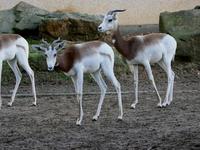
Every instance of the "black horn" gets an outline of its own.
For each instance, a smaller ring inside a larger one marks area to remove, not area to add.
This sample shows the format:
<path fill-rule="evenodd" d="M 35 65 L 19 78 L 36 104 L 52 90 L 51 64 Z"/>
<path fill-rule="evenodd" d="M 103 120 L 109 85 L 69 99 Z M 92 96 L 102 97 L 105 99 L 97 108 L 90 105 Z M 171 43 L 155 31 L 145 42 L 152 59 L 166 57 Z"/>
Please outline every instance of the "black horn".
<path fill-rule="evenodd" d="M 40 40 L 43 41 L 41 42 L 47 46 L 51 45 L 46 41 L 44 39 Z"/>
<path fill-rule="evenodd" d="M 106 14 L 108 15 L 112 15 L 114 13 L 119 12 L 123 12 L 127 10 L 125 9 L 123 9 L 119 10 L 121 9 L 117 9 L 115 10 L 110 11 Z"/>

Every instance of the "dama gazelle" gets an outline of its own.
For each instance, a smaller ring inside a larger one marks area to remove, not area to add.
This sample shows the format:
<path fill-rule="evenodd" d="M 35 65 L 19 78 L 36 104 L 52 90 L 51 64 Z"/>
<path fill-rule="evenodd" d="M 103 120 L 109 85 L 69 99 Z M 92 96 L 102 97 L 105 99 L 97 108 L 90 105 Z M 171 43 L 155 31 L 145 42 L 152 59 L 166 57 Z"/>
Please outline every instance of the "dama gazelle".
<path fill-rule="evenodd" d="M 11 100 L 8 104 L 8 106 L 12 106 L 13 102 L 14 102 L 16 93 L 20 84 L 22 75 L 18 67 L 18 63 L 17 65 L 18 62 L 28 74 L 31 80 L 34 99 L 33 105 L 36 105 L 36 97 L 35 84 L 34 73 L 31 68 L 28 61 L 29 51 L 29 45 L 27 41 L 22 37 L 20 35 L 14 34 L 1 34 L 0 37 L 0 93 L 1 91 L 1 79 L 2 67 L 3 61 L 7 60 L 7 62 L 11 68 L 14 73 L 16 78 L 16 82 L 12 95 Z M 0 109 L 2 104 L 1 94 L 0 95 Z"/>
<path fill-rule="evenodd" d="M 176 40 L 171 36 L 167 34 L 161 33 L 154 33 L 145 35 L 135 36 L 128 40 L 124 40 L 119 31 L 117 16 L 117 12 L 122 12 L 126 10 L 114 10 L 108 12 L 105 16 L 102 23 L 99 25 L 98 30 L 101 32 L 112 32 L 112 41 L 115 47 L 122 56 L 125 57 L 131 71 L 134 75 L 135 95 L 135 101 L 130 107 L 135 108 L 138 101 L 138 65 L 140 64 L 144 66 L 149 78 L 152 83 L 156 93 L 159 100 L 158 106 L 160 107 L 168 105 L 172 102 L 173 96 L 173 91 L 174 79 L 175 75 L 171 68 L 171 62 L 174 58 L 176 50 L 177 44 Z M 165 99 L 162 104 L 161 98 L 157 89 L 152 72 L 150 64 L 154 63 L 159 64 L 162 69 L 167 73 L 168 79 L 168 85 Z"/>
<path fill-rule="evenodd" d="M 101 109 L 105 95 L 107 87 L 101 75 L 101 69 L 108 78 L 114 85 L 118 94 L 118 101 L 120 113 L 117 119 L 122 119 L 123 113 L 122 106 L 121 93 L 121 89 L 120 84 L 116 78 L 113 71 L 114 63 L 114 54 L 112 48 L 107 44 L 103 42 L 98 41 L 94 41 L 77 44 L 65 48 L 62 54 L 58 56 L 57 55 L 58 50 L 64 49 L 64 42 L 59 39 L 57 39 L 50 44 L 46 41 L 42 40 L 42 44 L 38 45 L 33 45 L 32 47 L 37 50 L 45 52 L 48 69 L 50 72 L 55 68 L 60 70 L 64 72 L 64 74 L 71 76 L 72 80 L 74 84 L 77 95 L 77 99 L 79 103 L 79 117 L 76 124 L 80 126 L 83 118 L 82 97 L 83 85 L 83 81 L 84 73 L 90 73 L 91 75 L 97 83 L 101 90 L 101 94 L 96 114 L 93 116 L 93 120 L 97 120 L 100 114 Z"/>

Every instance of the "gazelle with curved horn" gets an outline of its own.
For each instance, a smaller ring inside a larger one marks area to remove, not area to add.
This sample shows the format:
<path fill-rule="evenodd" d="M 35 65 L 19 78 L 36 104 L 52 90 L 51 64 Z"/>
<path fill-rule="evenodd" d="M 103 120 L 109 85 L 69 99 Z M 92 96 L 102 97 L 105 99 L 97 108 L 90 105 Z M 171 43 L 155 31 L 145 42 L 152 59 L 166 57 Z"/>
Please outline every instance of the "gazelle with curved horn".
<path fill-rule="evenodd" d="M 43 43 L 39 45 L 32 45 L 33 48 L 37 50 L 45 52 L 48 69 L 50 71 L 54 70 L 54 68 L 58 69 L 62 71 L 67 75 L 71 76 L 72 80 L 74 84 L 77 95 L 77 99 L 79 103 L 79 117 L 76 123 L 77 125 L 81 125 L 83 117 L 82 99 L 83 83 L 83 79 L 84 73 L 90 73 L 91 75 L 97 83 L 101 90 L 101 94 L 96 114 L 94 115 L 93 120 L 97 120 L 100 114 L 101 109 L 105 95 L 107 87 L 101 75 L 101 69 L 108 78 L 114 85 L 118 94 L 118 101 L 120 113 L 117 119 L 122 119 L 123 113 L 121 95 L 121 89 L 120 84 L 115 77 L 113 69 L 114 65 L 114 54 L 112 48 L 107 44 L 103 42 L 98 41 L 94 41 L 77 44 L 65 48 L 62 54 L 58 56 L 57 55 L 58 50 L 64 48 L 64 42 L 59 39 L 55 41 L 50 44 Z"/>
<path fill-rule="evenodd" d="M 173 93 L 174 79 L 175 75 L 171 68 L 171 63 L 175 55 L 177 44 L 176 40 L 171 36 L 167 34 L 161 33 L 154 33 L 145 35 L 135 36 L 128 40 L 124 40 L 120 33 L 118 23 L 117 16 L 117 12 L 122 12 L 126 10 L 114 10 L 108 12 L 105 16 L 102 23 L 99 25 L 98 30 L 101 32 L 106 32 L 108 31 L 112 33 L 112 40 L 115 47 L 122 56 L 126 58 L 128 64 L 131 71 L 134 75 L 135 95 L 135 101 L 130 107 L 134 108 L 138 102 L 138 65 L 140 64 L 144 66 L 149 78 L 152 83 L 156 93 L 159 101 L 158 106 L 160 107 L 168 105 L 172 102 L 173 97 Z M 151 67 L 153 63 L 159 64 L 162 69 L 167 73 L 168 79 L 168 85 L 166 94 L 164 102 L 162 104 L 161 98 L 157 89 L 152 72 Z"/>
<path fill-rule="evenodd" d="M 15 34 L 1 34 L 0 37 L 0 87 L 1 85 L 1 79 L 2 67 L 3 61 L 5 61 L 6 60 L 9 65 L 14 73 L 16 78 L 16 82 L 12 95 L 11 100 L 8 104 L 8 106 L 12 106 L 13 102 L 14 102 L 16 93 L 20 84 L 22 75 L 18 67 L 18 63 L 17 65 L 18 62 L 28 74 L 31 80 L 34 99 L 33 105 L 36 105 L 37 97 L 36 99 L 35 81 L 34 77 L 34 73 L 30 66 L 28 61 L 29 51 L 29 47 L 28 43 L 24 38 L 19 35 Z M 1 109 L 2 102 L 1 98 L 1 94 L 0 95 L 0 107 Z"/>

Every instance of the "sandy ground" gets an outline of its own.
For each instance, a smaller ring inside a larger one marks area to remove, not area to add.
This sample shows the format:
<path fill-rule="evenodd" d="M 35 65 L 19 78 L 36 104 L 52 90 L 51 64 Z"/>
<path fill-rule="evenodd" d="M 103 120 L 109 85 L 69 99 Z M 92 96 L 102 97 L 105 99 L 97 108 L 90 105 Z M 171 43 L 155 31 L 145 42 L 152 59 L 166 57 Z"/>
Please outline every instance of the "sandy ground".
<path fill-rule="evenodd" d="M 93 122 L 92 117 L 95 113 L 97 106 L 99 95 L 84 95 L 84 118 L 82 126 L 76 126 L 75 122 L 78 115 L 78 107 L 75 96 L 46 96 L 38 97 L 38 107 L 29 106 L 33 100 L 33 97 L 17 97 L 13 107 L 7 107 L 6 105 L 10 98 L 3 98 L 3 104 L 0 116 L 0 149 L 5 150 L 25 150 L 36 149 L 41 150 L 80 149 L 85 150 L 90 149 L 99 150 L 110 149 L 114 150 L 123 149 L 140 149 L 149 150 L 153 149 L 158 150 L 162 149 L 187 150 L 191 149 L 196 150 L 200 150 L 200 78 L 198 69 L 193 71 L 189 66 L 180 72 L 181 67 L 184 68 L 184 64 L 175 66 L 175 71 L 178 76 L 175 81 L 175 91 L 173 104 L 166 108 L 157 108 L 156 105 L 158 101 L 155 94 L 151 86 L 147 80 L 143 68 L 140 68 L 140 75 L 139 90 L 141 91 L 139 95 L 139 102 L 135 110 L 129 108 L 134 98 L 134 94 L 129 94 L 123 95 L 124 116 L 123 121 L 117 121 L 118 112 L 117 95 L 107 95 L 104 102 L 101 115 L 98 121 Z M 57 92 L 65 92 L 69 93 L 74 91 L 71 80 L 61 84 L 50 83 L 46 83 L 42 85 L 38 83 L 37 89 L 38 93 Z M 153 68 L 158 88 L 163 99 L 166 89 L 166 77 L 162 70 L 155 67 Z M 123 91 L 133 91 L 133 78 L 131 74 L 118 76 L 119 81 L 121 82 Z M 99 92 L 98 88 L 94 82 L 84 84 L 84 92 Z M 30 85 L 22 86 L 19 88 L 19 93 L 30 93 Z M 7 95 L 12 86 L 3 86 L 2 93 Z M 108 84 L 109 91 L 114 91 L 112 85 Z"/>

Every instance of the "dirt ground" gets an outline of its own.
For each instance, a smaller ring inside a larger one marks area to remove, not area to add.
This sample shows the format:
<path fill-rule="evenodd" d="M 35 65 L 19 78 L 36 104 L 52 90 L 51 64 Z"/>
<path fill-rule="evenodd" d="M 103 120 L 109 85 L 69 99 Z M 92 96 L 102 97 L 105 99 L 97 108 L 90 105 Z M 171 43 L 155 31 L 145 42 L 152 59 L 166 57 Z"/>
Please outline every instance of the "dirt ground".
<path fill-rule="evenodd" d="M 143 68 L 139 69 L 140 73 L 139 76 L 140 80 L 139 85 L 139 102 L 135 110 L 129 108 L 134 99 L 134 93 L 127 94 L 123 94 L 123 100 L 124 116 L 123 121 L 117 121 L 118 112 L 117 95 L 106 95 L 99 121 L 93 122 L 92 118 L 96 111 L 99 95 L 84 95 L 83 105 L 84 109 L 84 119 L 81 126 L 76 126 L 75 122 L 78 115 L 78 107 L 75 96 L 42 96 L 38 97 L 38 107 L 29 106 L 33 100 L 33 97 L 17 97 L 12 107 L 7 107 L 6 105 L 10 98 L 3 98 L 3 104 L 0 116 L 0 150 L 29 150 L 33 149 L 44 150 L 80 149 L 85 150 L 89 149 L 100 150 L 108 149 L 115 150 L 121 149 L 156 150 L 164 149 L 175 150 L 200 150 L 200 68 L 192 69 L 194 66 L 185 67 L 184 63 L 174 66 L 177 76 L 175 80 L 174 95 L 174 99 L 171 105 L 165 108 L 157 108 L 156 105 L 158 101 L 152 87 L 147 80 Z M 52 93 L 64 92 L 69 93 L 74 91 L 71 80 L 61 84 L 50 83 L 37 84 L 37 89 L 38 93 Z M 167 85 L 165 75 L 161 69 L 154 67 L 153 70 L 158 88 L 162 97 L 164 97 Z M 132 74 L 117 76 L 122 86 L 122 91 L 133 91 L 133 79 Z M 84 85 L 84 92 L 98 92 L 99 90 L 94 82 L 86 82 Z M 30 85 L 21 85 L 18 93 L 30 93 Z M 9 94 L 9 90 L 12 90 L 12 85 L 2 87 L 2 94 Z M 112 85 L 108 82 L 109 91 L 114 91 Z"/>

